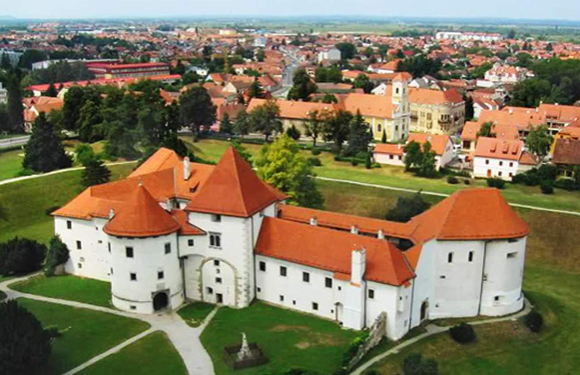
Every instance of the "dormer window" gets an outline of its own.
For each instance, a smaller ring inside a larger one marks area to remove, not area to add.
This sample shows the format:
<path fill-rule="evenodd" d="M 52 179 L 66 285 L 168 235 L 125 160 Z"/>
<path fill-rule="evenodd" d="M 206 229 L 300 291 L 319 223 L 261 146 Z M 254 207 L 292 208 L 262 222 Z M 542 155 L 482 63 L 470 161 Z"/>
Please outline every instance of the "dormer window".
<path fill-rule="evenodd" d="M 211 219 L 214 222 L 221 222 L 221 215 L 217 214 L 212 214 Z"/>

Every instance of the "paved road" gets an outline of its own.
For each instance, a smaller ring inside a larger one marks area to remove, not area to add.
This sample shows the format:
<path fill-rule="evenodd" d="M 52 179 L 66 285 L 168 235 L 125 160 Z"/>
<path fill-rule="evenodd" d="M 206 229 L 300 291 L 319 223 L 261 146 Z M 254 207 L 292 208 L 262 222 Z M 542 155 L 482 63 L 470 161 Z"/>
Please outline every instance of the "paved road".
<path fill-rule="evenodd" d="M 144 315 L 125 312 L 109 308 L 78 302 L 40 296 L 16 291 L 8 288 L 9 284 L 27 279 L 36 275 L 30 275 L 24 277 L 13 279 L 0 283 L 0 291 L 6 293 L 8 299 L 25 298 L 46 302 L 93 310 L 116 315 L 140 320 L 148 323 L 151 327 L 147 330 L 125 341 L 69 371 L 63 375 L 73 375 L 104 358 L 115 353 L 150 333 L 157 331 L 164 331 L 181 356 L 190 375 L 214 375 L 213 364 L 209 355 L 200 342 L 199 337 L 217 311 L 215 308 L 200 327 L 194 328 L 187 325 L 175 311 L 150 315 Z"/>
<path fill-rule="evenodd" d="M 0 149 L 8 148 L 25 145 L 28 141 L 30 137 L 30 136 L 26 135 L 28 136 L 23 136 L 5 139 L 0 139 Z"/>

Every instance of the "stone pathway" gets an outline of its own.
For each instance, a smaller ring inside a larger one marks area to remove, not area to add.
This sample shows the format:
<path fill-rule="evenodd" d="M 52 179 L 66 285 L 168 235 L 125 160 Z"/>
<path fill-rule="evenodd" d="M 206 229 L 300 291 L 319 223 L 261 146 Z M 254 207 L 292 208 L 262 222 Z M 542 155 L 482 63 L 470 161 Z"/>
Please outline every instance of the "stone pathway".
<path fill-rule="evenodd" d="M 360 375 L 370 367 L 376 363 L 389 356 L 394 354 L 398 354 L 400 350 L 426 338 L 433 335 L 444 332 L 449 330 L 453 326 L 438 326 L 434 324 L 428 324 L 425 328 L 427 332 L 407 340 L 392 348 L 374 357 L 366 362 L 350 373 L 350 375 Z M 469 324 L 474 326 L 499 322 L 512 320 L 513 321 L 518 319 L 528 314 L 533 307 L 529 301 L 525 299 L 524 307 L 520 312 L 504 317 L 494 318 L 471 322 Z"/>
<path fill-rule="evenodd" d="M 215 315 L 218 309 L 215 309 L 210 313 L 201 326 L 194 328 L 187 325 L 175 311 L 167 312 L 151 315 L 140 315 L 74 301 L 45 297 L 16 291 L 8 288 L 9 284 L 25 280 L 34 275 L 12 279 L 0 283 L 0 291 L 6 293 L 8 299 L 25 298 L 97 311 L 140 320 L 152 325 L 149 329 L 125 341 L 69 371 L 63 375 L 73 375 L 108 356 L 116 353 L 120 350 L 151 333 L 157 331 L 164 331 L 182 358 L 190 375 L 214 375 L 213 364 L 209 355 L 200 342 L 199 337 L 204 329 Z"/>

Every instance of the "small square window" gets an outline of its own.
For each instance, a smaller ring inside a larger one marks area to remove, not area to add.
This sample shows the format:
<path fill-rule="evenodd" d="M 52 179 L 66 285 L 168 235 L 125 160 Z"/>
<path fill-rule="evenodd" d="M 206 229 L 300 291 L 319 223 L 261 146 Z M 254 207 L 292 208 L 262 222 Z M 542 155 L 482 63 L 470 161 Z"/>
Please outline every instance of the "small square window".
<path fill-rule="evenodd" d="M 341 286 L 338 286 L 338 291 L 341 291 L 342 290 Z"/>
<path fill-rule="evenodd" d="M 488 165 L 489 164 L 489 160 L 487 159 L 486 158 L 485 164 Z"/>
<path fill-rule="evenodd" d="M 221 215 L 217 214 L 213 214 L 215 215 L 212 215 L 212 221 L 215 222 L 221 222 Z"/>
<path fill-rule="evenodd" d="M 112 250 L 111 245 L 111 244 L 109 241 L 108 246 L 108 250 L 110 254 L 111 252 L 111 248 Z"/>
<path fill-rule="evenodd" d="M 266 270 L 266 263 L 264 261 L 260 261 L 259 264 L 259 270 L 265 272 Z"/>
<path fill-rule="evenodd" d="M 217 233 L 213 233 L 211 234 L 210 235 L 210 247 L 217 248 L 221 248 L 221 235 Z"/>
<path fill-rule="evenodd" d="M 130 305 L 130 309 L 132 310 L 136 310 L 136 306 L 134 305 Z"/>
<path fill-rule="evenodd" d="M 498 176 L 502 176 L 502 172 L 500 170 L 498 173 Z"/>
<path fill-rule="evenodd" d="M 495 296 L 494 298 L 494 302 L 495 300 L 496 302 L 500 300 L 500 296 Z"/>
<path fill-rule="evenodd" d="M 206 291 L 207 291 L 208 294 L 213 294 L 213 289 L 211 287 L 207 287 Z"/>
<path fill-rule="evenodd" d="M 159 271 L 157 274 L 158 278 L 158 280 L 163 280 L 164 278 L 164 273 L 163 271 Z"/>
<path fill-rule="evenodd" d="M 68 220 L 67 221 L 67 229 L 72 229 L 72 221 Z"/>
<path fill-rule="evenodd" d="M 261 288 L 259 286 L 257 289 L 257 292 L 261 292 Z"/>
<path fill-rule="evenodd" d="M 440 279 L 446 279 L 446 276 L 444 275 L 440 275 Z"/>
<path fill-rule="evenodd" d="M 325 277 L 325 287 L 330 288 L 332 288 L 332 279 L 327 277 L 326 279 Z"/>
<path fill-rule="evenodd" d="M 509 253 L 507 254 L 507 258 L 515 258 L 517 256 L 517 252 L 511 252 L 513 253 Z"/>
<path fill-rule="evenodd" d="M 287 268 L 284 266 L 280 266 L 280 275 L 286 277 L 287 275 Z"/>
<path fill-rule="evenodd" d="M 292 305 L 296 305 L 296 301 L 294 299 L 292 303 L 294 304 Z"/>
<path fill-rule="evenodd" d="M 303 281 L 305 282 L 309 282 L 310 280 L 310 276 L 308 272 L 303 272 Z"/>
<path fill-rule="evenodd" d="M 114 268 L 110 268 L 110 274 L 113 275 L 114 274 L 113 269 Z"/>
<path fill-rule="evenodd" d="M 193 247 L 194 245 L 194 241 L 193 239 L 189 239 L 188 241 L 188 245 L 189 247 Z"/>
<path fill-rule="evenodd" d="M 472 251 L 470 251 L 468 255 L 468 261 L 471 262 L 473 261 L 474 252 Z"/>
<path fill-rule="evenodd" d="M 220 265 L 220 261 L 218 260 L 214 260 L 213 262 L 214 266 L 219 266 Z"/>
<path fill-rule="evenodd" d="M 80 263 L 77 264 L 77 265 L 80 270 L 82 268 L 82 264 Z"/>
<path fill-rule="evenodd" d="M 453 254 L 451 251 L 448 255 L 448 263 L 452 263 L 453 261 Z"/>
<path fill-rule="evenodd" d="M 503 166 L 503 161 L 499 161 L 499 166 Z"/>
<path fill-rule="evenodd" d="M 76 241 L 76 246 L 78 250 L 81 250 L 82 249 L 82 245 L 81 241 Z"/>
<path fill-rule="evenodd" d="M 509 166 L 512 167 L 513 167 L 513 162 L 510 162 Z"/>
<path fill-rule="evenodd" d="M 284 296 L 282 295 L 279 296 L 279 301 L 282 302 L 284 302 Z"/>
<path fill-rule="evenodd" d="M 222 283 L 222 279 L 221 277 L 217 277 L 216 276 L 215 281 L 217 284 L 221 284 Z"/>
<path fill-rule="evenodd" d="M 171 245 L 170 243 L 166 243 L 164 246 L 165 250 L 165 254 L 167 254 L 171 253 Z"/>
<path fill-rule="evenodd" d="M 368 298 L 370 299 L 374 299 L 374 296 L 375 294 L 373 289 L 369 289 L 368 292 Z"/>
<path fill-rule="evenodd" d="M 318 310 L 318 303 L 314 302 L 312 302 L 312 309 L 316 311 Z"/>
<path fill-rule="evenodd" d="M 133 258 L 134 256 L 134 251 L 133 247 L 126 247 L 126 257 L 129 258 Z"/>
<path fill-rule="evenodd" d="M 137 274 L 135 273 L 130 273 L 130 280 L 133 281 L 137 281 Z"/>

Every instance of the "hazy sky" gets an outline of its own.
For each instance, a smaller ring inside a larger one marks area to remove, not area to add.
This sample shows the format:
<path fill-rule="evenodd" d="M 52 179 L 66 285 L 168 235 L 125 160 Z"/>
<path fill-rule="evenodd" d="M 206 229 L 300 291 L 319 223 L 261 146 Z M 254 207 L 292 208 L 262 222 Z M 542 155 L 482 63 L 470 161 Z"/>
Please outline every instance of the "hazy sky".
<path fill-rule="evenodd" d="M 387 16 L 444 17 L 490 17 L 513 18 L 555 19 L 580 20 L 580 0 L 397 0 L 205 0 L 201 1 L 197 0 L 28 0 L 24 1 L 0 0 L 0 15 L 7 15 L 20 18 L 90 18 L 113 17 L 150 17 L 220 15 L 232 16 L 239 15 L 364 15 Z"/>

